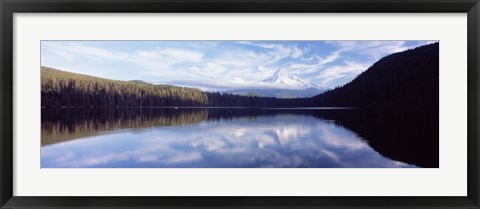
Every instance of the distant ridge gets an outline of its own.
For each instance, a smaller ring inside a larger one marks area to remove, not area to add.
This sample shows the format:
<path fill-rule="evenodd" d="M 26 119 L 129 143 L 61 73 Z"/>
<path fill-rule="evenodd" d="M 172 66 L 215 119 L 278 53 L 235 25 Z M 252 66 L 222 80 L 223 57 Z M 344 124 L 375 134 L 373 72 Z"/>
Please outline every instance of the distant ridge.
<path fill-rule="evenodd" d="M 283 69 L 279 69 L 274 73 L 270 76 L 263 80 L 262 83 L 269 87 L 260 88 L 258 87 L 235 89 L 226 91 L 224 92 L 241 95 L 247 95 L 250 93 L 254 93 L 257 95 L 265 97 L 286 98 L 308 98 L 319 94 L 324 92 L 328 90 L 328 88 L 320 86 L 314 83 L 287 72 Z"/>

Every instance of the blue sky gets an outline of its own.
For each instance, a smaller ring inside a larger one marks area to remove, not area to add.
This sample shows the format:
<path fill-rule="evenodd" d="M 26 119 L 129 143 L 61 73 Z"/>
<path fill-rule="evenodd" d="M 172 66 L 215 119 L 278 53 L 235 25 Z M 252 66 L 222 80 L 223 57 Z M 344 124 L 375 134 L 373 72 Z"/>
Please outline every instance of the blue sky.
<path fill-rule="evenodd" d="M 349 82 L 383 56 L 430 43 L 432 41 L 41 41 L 41 65 L 72 72 L 119 80 L 141 80 L 154 83 L 167 83 L 172 84 L 191 83 L 205 90 L 249 85 L 263 80 L 271 75 L 279 69 L 298 76 L 324 87 L 333 88 Z"/>

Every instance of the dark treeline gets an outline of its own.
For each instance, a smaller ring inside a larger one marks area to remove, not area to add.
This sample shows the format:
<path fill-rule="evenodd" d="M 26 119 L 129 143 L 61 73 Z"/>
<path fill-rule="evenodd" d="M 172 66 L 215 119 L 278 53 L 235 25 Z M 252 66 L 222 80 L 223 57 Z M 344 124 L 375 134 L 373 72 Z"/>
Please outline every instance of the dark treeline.
<path fill-rule="evenodd" d="M 220 93 L 217 92 L 213 93 L 206 93 L 208 97 L 208 106 L 215 107 L 304 107 L 310 105 L 310 100 L 307 98 L 298 98 L 284 99 L 269 97 L 250 96 L 233 94 L 227 93 Z"/>
<path fill-rule="evenodd" d="M 382 106 L 411 107 L 434 107 L 438 108 L 439 102 L 439 43 L 432 44 L 389 55 L 381 59 L 350 82 L 341 87 L 326 92 L 312 98 L 312 103 L 322 106 L 345 106 L 366 107 L 371 106 L 375 107 Z"/>
<path fill-rule="evenodd" d="M 208 99 L 206 94 L 197 89 L 180 87 L 165 85 L 154 85 L 143 82 L 133 81 L 118 81 L 62 71 L 46 67 L 41 67 L 41 95 L 43 107 L 59 107 L 63 106 L 74 107 L 140 107 L 163 106 L 203 106 L 208 104 Z"/>
<path fill-rule="evenodd" d="M 197 89 L 165 85 L 154 85 L 139 81 L 120 81 L 105 79 L 62 71 L 46 67 L 41 67 L 41 95 L 43 107 L 166 107 L 170 106 L 189 107 L 309 107 L 329 106 L 350 107 L 374 107 L 383 106 L 406 107 L 433 107 L 438 108 L 439 92 L 439 43 L 424 46 L 386 56 L 378 61 L 368 69 L 347 84 L 311 98 L 284 99 L 221 93 L 203 92 Z"/>
<path fill-rule="evenodd" d="M 238 107 L 282 107 L 307 106 L 308 100 L 303 98 L 293 99 L 282 99 L 254 96 L 256 95 L 245 96 L 226 93 L 210 92 L 203 92 L 197 89 L 180 87 L 167 85 L 155 85 L 140 81 L 118 81 L 62 71 L 47 67 L 41 67 L 41 95 L 43 107 L 166 107 L 170 106 L 197 107 L 211 106 Z"/>

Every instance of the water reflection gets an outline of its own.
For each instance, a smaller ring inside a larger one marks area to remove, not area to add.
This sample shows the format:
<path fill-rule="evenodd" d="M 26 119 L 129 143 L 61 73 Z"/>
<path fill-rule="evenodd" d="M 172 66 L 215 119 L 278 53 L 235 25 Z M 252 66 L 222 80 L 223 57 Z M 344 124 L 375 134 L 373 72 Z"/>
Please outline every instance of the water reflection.
<path fill-rule="evenodd" d="M 395 130 L 402 130 L 397 118 L 392 116 L 397 122 L 388 125 L 388 121 L 382 121 L 375 127 L 371 127 L 367 121 L 378 120 L 377 116 L 392 115 L 384 113 L 375 114 L 357 110 L 255 109 L 216 109 L 91 109 L 73 110 L 69 109 L 51 110 L 42 110 L 42 139 L 41 160 L 43 168 L 56 167 L 201 167 L 217 168 L 230 167 L 315 167 L 319 168 L 332 167 L 435 167 L 435 161 L 438 166 L 438 143 L 429 144 L 429 150 L 424 150 L 411 162 L 408 157 L 396 155 L 395 148 L 377 148 L 375 147 L 393 146 L 402 149 L 400 153 L 409 152 L 396 138 L 395 133 L 390 133 L 390 139 L 386 139 L 383 133 L 388 129 L 376 130 L 375 135 L 365 130 L 378 128 L 380 123 L 384 126 L 396 126 Z M 432 140 L 435 136 L 432 130 L 422 129 L 424 133 L 412 133 L 416 140 Z M 437 156 L 431 163 L 427 156 L 435 155 L 436 148 Z M 403 139 L 408 142 L 413 139 Z"/>

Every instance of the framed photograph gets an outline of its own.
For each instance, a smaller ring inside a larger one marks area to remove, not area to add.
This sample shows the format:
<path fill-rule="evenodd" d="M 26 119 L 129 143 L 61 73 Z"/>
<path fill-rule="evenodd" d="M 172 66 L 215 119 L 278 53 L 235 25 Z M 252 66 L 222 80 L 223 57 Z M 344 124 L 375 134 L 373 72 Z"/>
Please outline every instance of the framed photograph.
<path fill-rule="evenodd" d="M 479 0 L 389 1 L 311 1 L 273 0 L 245 1 L 188 0 L 182 1 L 155 0 L 149 1 L 57 1 L 40 0 L 36 1 L 1 1 L 1 122 L 0 208 L 347 208 L 479 208 L 478 127 L 479 61 Z"/>

